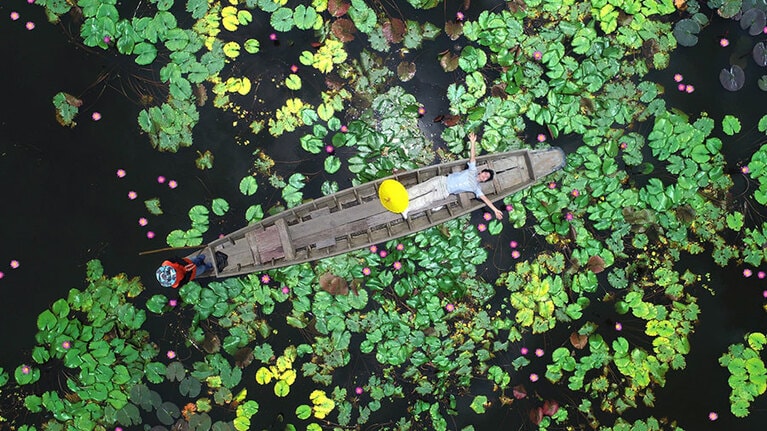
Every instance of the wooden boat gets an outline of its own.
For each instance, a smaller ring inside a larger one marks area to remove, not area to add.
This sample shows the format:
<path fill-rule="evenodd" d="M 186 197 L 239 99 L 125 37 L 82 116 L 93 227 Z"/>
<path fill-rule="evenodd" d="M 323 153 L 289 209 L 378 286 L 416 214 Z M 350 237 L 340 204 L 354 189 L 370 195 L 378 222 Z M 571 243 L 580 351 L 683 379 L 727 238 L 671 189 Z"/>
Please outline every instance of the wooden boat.
<path fill-rule="evenodd" d="M 434 203 L 434 208 L 410 213 L 407 219 L 384 208 L 378 197 L 378 186 L 387 178 L 395 179 L 407 187 L 420 183 L 438 175 L 445 175 L 465 169 L 469 159 L 465 159 L 403 172 L 325 196 L 286 210 L 224 236 L 207 244 L 202 252 L 206 254 L 206 261 L 214 262 L 213 256 L 218 251 L 228 256 L 226 266 L 203 275 L 221 278 L 257 272 L 316 260 L 363 248 L 417 232 L 463 215 L 485 206 L 481 200 L 475 199 L 473 193 L 462 193 Z M 478 171 L 487 168 L 495 171 L 495 179 L 481 184 L 485 194 L 493 203 L 530 186 L 543 177 L 562 168 L 565 164 L 565 154 L 559 147 L 540 150 L 519 150 L 476 157 Z M 187 257 L 191 258 L 201 252 L 197 251 Z"/>

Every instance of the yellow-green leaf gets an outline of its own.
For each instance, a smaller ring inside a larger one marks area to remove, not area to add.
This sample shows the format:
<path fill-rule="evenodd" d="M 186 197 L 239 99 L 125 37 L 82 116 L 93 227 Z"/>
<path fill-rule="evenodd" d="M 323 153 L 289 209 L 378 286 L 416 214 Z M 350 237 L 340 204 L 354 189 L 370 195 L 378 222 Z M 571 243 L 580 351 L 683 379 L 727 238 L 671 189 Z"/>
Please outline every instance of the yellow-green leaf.
<path fill-rule="evenodd" d="M 236 42 L 232 41 L 225 43 L 223 50 L 226 56 L 232 58 L 236 58 L 240 53 L 240 45 Z"/>
<path fill-rule="evenodd" d="M 255 376 L 257 383 L 262 384 L 267 384 L 272 380 L 273 376 L 272 372 L 268 369 L 266 367 L 262 367 L 256 372 L 256 376 Z"/>
<path fill-rule="evenodd" d="M 225 29 L 229 31 L 236 31 L 239 24 L 239 22 L 236 16 L 233 16 L 229 15 L 231 16 L 226 16 L 222 18 L 222 23 Z"/>
<path fill-rule="evenodd" d="M 298 75 L 294 74 L 289 74 L 285 81 L 286 86 L 290 89 L 295 91 L 300 89 L 302 85 L 302 83 L 301 79 Z"/>
<path fill-rule="evenodd" d="M 282 380 L 278 380 L 275 384 L 274 389 L 274 393 L 279 397 L 286 397 L 290 390 L 290 386 L 286 382 Z"/>

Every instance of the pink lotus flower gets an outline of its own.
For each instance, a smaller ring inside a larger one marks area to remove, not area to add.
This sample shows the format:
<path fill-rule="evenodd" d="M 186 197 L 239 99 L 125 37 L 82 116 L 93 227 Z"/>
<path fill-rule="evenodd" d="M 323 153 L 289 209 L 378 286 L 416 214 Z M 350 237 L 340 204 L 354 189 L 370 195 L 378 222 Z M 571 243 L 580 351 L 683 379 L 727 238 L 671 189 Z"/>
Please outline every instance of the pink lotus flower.
<path fill-rule="evenodd" d="M 513 250 L 511 254 L 512 258 L 517 259 L 519 259 L 521 257 L 521 253 L 517 250 Z"/>
<path fill-rule="evenodd" d="M 400 270 L 402 267 L 402 265 L 400 261 L 395 261 L 392 265 L 395 270 Z"/>
<path fill-rule="evenodd" d="M 164 176 L 161 175 L 157 177 L 157 182 L 161 184 L 165 183 L 166 179 Z"/>
<path fill-rule="evenodd" d="M 742 174 L 749 174 L 750 172 L 749 166 L 745 165 L 740 168 Z"/>
<path fill-rule="evenodd" d="M 676 73 L 673 78 L 675 82 L 681 82 L 683 80 L 683 76 L 681 74 L 677 73 Z"/>
<path fill-rule="evenodd" d="M 137 197 L 138 196 L 136 192 L 134 191 L 129 191 L 128 194 L 128 198 L 131 200 L 135 200 Z"/>
<path fill-rule="evenodd" d="M 270 276 L 267 274 L 263 274 L 260 279 L 263 284 L 268 284 L 271 280 Z"/>
<path fill-rule="evenodd" d="M 544 134 L 538 134 L 537 137 L 537 141 L 540 142 L 545 142 L 546 140 L 546 135 Z"/>
<path fill-rule="evenodd" d="M 71 348 L 71 342 L 69 341 L 63 341 L 61 345 L 63 349 L 67 350 Z"/>
<path fill-rule="evenodd" d="M 144 217 L 140 217 L 142 218 L 139 218 L 138 223 L 142 227 L 147 225 L 148 224 L 148 220 Z"/>
<path fill-rule="evenodd" d="M 361 395 L 364 391 L 362 387 L 359 386 L 355 388 L 355 392 L 357 395 Z"/>
<path fill-rule="evenodd" d="M 10 266 L 12 269 L 16 269 L 20 267 L 20 265 L 19 261 L 14 259 L 10 261 Z"/>
<path fill-rule="evenodd" d="M 116 174 L 118 178 L 122 178 L 126 176 L 127 173 L 126 172 L 124 169 L 118 169 L 116 172 Z"/>
<path fill-rule="evenodd" d="M 455 308 L 454 304 L 450 303 L 448 303 L 445 307 L 446 311 L 448 312 L 452 312 L 456 309 Z"/>
<path fill-rule="evenodd" d="M 729 40 L 725 38 L 721 38 L 719 42 L 719 43 L 721 47 L 725 47 L 729 46 Z"/>
<path fill-rule="evenodd" d="M 372 271 L 371 270 L 369 267 L 364 267 L 362 270 L 363 275 L 368 276 L 370 275 Z"/>
<path fill-rule="evenodd" d="M 166 355 L 169 359 L 173 359 L 176 358 L 176 353 L 172 350 L 168 350 L 166 354 Z"/>
<path fill-rule="evenodd" d="M 376 245 L 371 245 L 369 249 L 371 253 L 377 253 L 378 251 L 378 249 Z"/>
<path fill-rule="evenodd" d="M 91 118 L 92 116 L 93 121 L 99 121 L 102 117 L 100 113 L 98 112 L 93 112 Z"/>
<path fill-rule="evenodd" d="M 535 355 L 538 357 L 542 357 L 544 354 L 544 350 L 540 348 L 537 348 L 535 351 Z"/>
<path fill-rule="evenodd" d="M 400 251 L 404 250 L 404 244 L 400 243 L 398 243 L 395 248 L 396 248 L 396 250 Z"/>
<path fill-rule="evenodd" d="M 340 131 L 344 133 L 348 132 L 348 127 L 346 125 L 342 125 L 340 128 Z"/>
<path fill-rule="evenodd" d="M 168 304 L 171 307 L 176 307 L 178 303 L 176 299 L 169 299 Z"/>
<path fill-rule="evenodd" d="M 509 242 L 511 243 L 509 244 L 512 249 L 517 247 L 518 246 L 518 242 L 513 240 Z"/>
<path fill-rule="evenodd" d="M 540 51 L 536 50 L 533 54 L 533 58 L 534 60 L 539 61 L 542 59 L 543 53 Z"/>
<path fill-rule="evenodd" d="M 286 295 L 290 293 L 290 289 L 286 286 L 284 286 L 281 288 L 281 292 Z"/>
<path fill-rule="evenodd" d="M 492 219 L 492 215 L 488 212 L 485 212 L 483 215 L 483 219 L 487 221 L 490 221 Z"/>
<path fill-rule="evenodd" d="M 149 231 L 146 233 L 146 237 L 149 239 L 153 239 L 155 237 L 155 233 L 153 231 Z"/>
<path fill-rule="evenodd" d="M 32 30 L 36 27 L 35 26 L 34 22 L 30 21 L 28 21 L 25 25 L 26 29 L 31 31 Z"/>
<path fill-rule="evenodd" d="M 487 230 L 487 226 L 483 223 L 480 223 L 477 227 L 477 229 L 481 232 L 483 232 Z"/>
<path fill-rule="evenodd" d="M 688 85 L 685 86 L 685 90 L 687 93 L 691 93 L 695 90 L 693 85 L 688 84 Z"/>
<path fill-rule="evenodd" d="M 746 268 L 746 269 L 743 270 L 743 276 L 747 278 L 751 277 L 753 273 L 751 269 Z"/>
<path fill-rule="evenodd" d="M 385 250 L 381 250 L 379 253 L 379 255 L 381 258 L 385 258 L 388 254 L 389 253 Z"/>
<path fill-rule="evenodd" d="M 178 185 L 177 181 L 173 180 L 170 180 L 168 183 L 169 188 L 174 189 L 178 187 Z"/>
<path fill-rule="evenodd" d="M 299 69 L 297 65 L 293 64 L 294 65 L 291 65 L 290 69 L 292 73 L 296 73 Z"/>
<path fill-rule="evenodd" d="M 10 14 L 10 16 L 11 20 L 15 21 L 19 19 L 20 17 L 19 13 L 15 11 L 12 11 Z"/>
<path fill-rule="evenodd" d="M 529 352 L 528 348 L 526 347 L 521 347 L 520 349 L 520 353 L 523 355 L 527 355 Z"/>
<path fill-rule="evenodd" d="M 614 326 L 615 330 L 618 331 L 622 331 L 622 324 L 620 322 L 616 322 Z"/>
<path fill-rule="evenodd" d="M 536 382 L 540 379 L 539 378 L 538 374 L 534 373 L 531 373 L 529 377 L 530 381 L 532 382 Z"/>

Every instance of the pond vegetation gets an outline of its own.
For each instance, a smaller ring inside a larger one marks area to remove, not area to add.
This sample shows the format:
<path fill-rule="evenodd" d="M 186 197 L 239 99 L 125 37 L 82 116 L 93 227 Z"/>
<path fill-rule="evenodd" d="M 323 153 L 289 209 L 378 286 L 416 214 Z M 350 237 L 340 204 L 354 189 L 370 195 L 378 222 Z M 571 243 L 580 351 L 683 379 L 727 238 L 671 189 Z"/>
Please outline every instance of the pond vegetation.
<path fill-rule="evenodd" d="M 201 107 L 210 104 L 234 116 L 232 147 L 251 146 L 251 170 L 230 187 L 251 201 L 263 188 L 278 190 L 282 201 L 269 208 L 253 203 L 240 215 L 231 214 L 229 201 L 221 197 L 190 204 L 187 220 L 177 220 L 165 239 L 171 247 L 197 246 L 210 238 L 211 217 L 234 217 L 249 222 L 302 202 L 309 178 L 300 172 L 280 177 L 270 156 L 257 147 L 262 138 L 285 139 L 320 161 L 328 179 L 318 188 L 326 195 L 338 190 L 342 174 L 359 183 L 441 159 L 462 158 L 468 132 L 479 132 L 484 152 L 548 145 L 551 140 L 573 140 L 566 167 L 549 181 L 507 198 L 507 220 L 474 226 L 465 217 L 407 238 L 331 259 L 243 277 L 184 285 L 175 297 L 156 290 L 153 281 L 105 274 L 99 261 L 89 261 L 85 287 L 71 290 L 38 316 L 36 343 L 28 362 L 0 372 L 5 421 L 20 430 L 108 430 L 137 426 L 218 431 L 268 428 L 274 419 L 260 405 L 282 403 L 278 424 L 286 429 L 475 429 L 472 418 L 499 409 L 523 412 L 531 429 L 682 430 L 676 418 L 646 416 L 670 374 L 684 370 L 701 312 L 698 296 L 708 288 L 707 275 L 681 263 L 693 256 L 755 269 L 766 262 L 767 223 L 749 223 L 741 200 L 767 203 L 767 151 L 762 147 L 739 170 L 757 185 L 746 197 L 733 198 L 733 178 L 722 148 L 746 126 L 735 114 L 713 119 L 707 112 L 685 113 L 668 106 L 663 95 L 678 84 L 649 81 L 649 72 L 667 69 L 676 45 L 693 46 L 709 21 L 704 6 L 735 20 L 754 37 L 749 73 L 764 65 L 765 2 L 760 0 L 692 2 L 621 0 L 536 0 L 501 2 L 486 10 L 461 5 L 440 24 L 413 19 L 394 5 L 353 0 L 245 0 L 150 0 L 132 8 L 112 0 L 36 0 L 51 20 L 78 23 L 82 44 L 159 70 L 164 99 L 148 102 L 135 121 L 158 151 L 175 152 L 191 146 Z M 751 403 L 767 390 L 763 334 L 755 330 L 721 354 L 720 365 L 729 371 L 731 415 L 746 417 Z M 433 61 L 453 77 L 444 94 L 450 109 L 432 115 L 442 129 L 436 143 L 419 129 L 419 119 L 428 114 L 409 84 L 424 61 Z M 515 264 L 488 281 L 477 270 L 489 259 L 485 239 L 524 228 L 546 240 L 543 250 L 508 248 Z M 155 316 L 171 322 L 187 355 L 161 346 L 144 324 Z M 53 97 L 58 122 L 75 128 L 81 101 L 63 91 Z M 262 51 L 278 44 L 290 45 L 295 57 L 278 59 L 284 70 L 256 77 L 252 68 L 275 60 Z M 722 88 L 736 92 L 745 82 L 744 66 L 737 62 L 721 71 Z M 434 59 L 418 58 L 422 45 L 443 37 L 444 48 Z M 445 5 L 434 0 L 409 0 L 408 10 L 430 10 Z M 197 168 L 214 169 L 215 153 L 198 151 Z M 162 203 L 155 198 L 144 201 L 149 214 L 163 216 Z M 765 142 L 767 114 L 754 125 Z M 54 370 L 56 382 L 41 378 L 41 370 Z"/>

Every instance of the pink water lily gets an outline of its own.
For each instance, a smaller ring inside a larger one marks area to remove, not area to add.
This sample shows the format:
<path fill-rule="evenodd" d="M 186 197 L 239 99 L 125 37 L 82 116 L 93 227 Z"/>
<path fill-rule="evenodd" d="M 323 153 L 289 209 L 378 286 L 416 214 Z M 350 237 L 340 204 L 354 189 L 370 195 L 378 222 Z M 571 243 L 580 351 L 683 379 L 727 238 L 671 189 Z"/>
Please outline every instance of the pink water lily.
<path fill-rule="evenodd" d="M 169 188 L 174 189 L 178 187 L 178 185 L 177 181 L 173 180 L 170 180 L 168 183 Z"/>
<path fill-rule="evenodd" d="M 425 107 L 421 106 L 419 106 L 417 111 L 419 116 L 421 116 L 425 115 L 426 111 Z"/>
<path fill-rule="evenodd" d="M 400 270 L 402 267 L 402 265 L 400 261 L 395 261 L 392 265 L 395 270 Z"/>
<path fill-rule="evenodd" d="M 540 51 L 536 50 L 533 54 L 533 58 L 537 61 L 539 61 L 542 59 L 543 53 Z"/>
<path fill-rule="evenodd" d="M 395 248 L 396 248 L 396 250 L 400 251 L 404 250 L 404 244 L 400 243 L 398 243 Z"/>
<path fill-rule="evenodd" d="M 20 263 L 19 261 L 14 259 L 10 261 L 10 266 L 12 269 L 16 269 L 20 267 Z"/>
<path fill-rule="evenodd" d="M 277 41 L 278 39 L 278 38 L 276 34 L 277 33 L 272 33 L 269 35 L 269 39 L 272 41 Z"/>
<path fill-rule="evenodd" d="M 270 276 L 267 274 L 263 274 L 260 279 L 263 284 L 268 284 L 271 280 Z"/>
<path fill-rule="evenodd" d="M 455 308 L 454 304 L 450 303 L 448 303 L 445 307 L 446 311 L 448 312 L 452 312 L 456 309 Z"/>
<path fill-rule="evenodd" d="M 541 133 L 537 135 L 537 140 L 538 142 L 542 142 L 546 141 L 546 135 Z"/>
<path fill-rule="evenodd" d="M 721 47 L 725 47 L 729 46 L 729 42 L 730 43 L 728 39 L 723 37 L 723 38 L 720 39 L 719 43 Z"/>
<path fill-rule="evenodd" d="M 136 192 L 134 191 L 129 191 L 128 194 L 128 198 L 131 200 L 135 200 L 138 196 Z"/>
<path fill-rule="evenodd" d="M 292 73 L 296 73 L 299 69 L 297 65 L 293 64 L 294 65 L 291 65 L 290 69 Z"/>
<path fill-rule="evenodd" d="M 155 233 L 153 231 L 149 231 L 146 233 L 146 237 L 149 239 L 153 239 L 155 237 Z"/>
<path fill-rule="evenodd" d="M 506 205 L 506 211 L 509 212 L 510 212 L 514 210 L 513 206 L 509 204 L 510 205 Z"/>
<path fill-rule="evenodd" d="M 465 18 L 465 16 L 463 12 L 459 11 L 456 14 L 456 20 L 459 21 L 463 21 Z"/>
<path fill-rule="evenodd" d="M 747 268 L 743 270 L 743 276 L 747 278 L 751 277 L 753 274 L 752 270 Z"/>
<path fill-rule="evenodd" d="M 481 232 L 483 232 L 487 230 L 487 228 L 486 224 L 482 223 L 480 223 L 477 227 L 477 229 Z"/>
<path fill-rule="evenodd" d="M 4 272 L 0 271 L 0 279 L 4 278 L 5 275 Z"/>
<path fill-rule="evenodd" d="M 168 304 L 171 307 L 176 307 L 177 305 L 177 300 L 175 299 L 169 299 Z"/>
<path fill-rule="evenodd" d="M 157 182 L 161 184 L 165 183 L 166 179 L 164 176 L 161 175 L 157 177 Z"/>
<path fill-rule="evenodd" d="M 536 382 L 540 379 L 539 378 L 538 374 L 534 373 L 531 373 L 529 377 L 530 381 L 532 382 Z"/>
<path fill-rule="evenodd" d="M 527 355 L 529 352 L 528 348 L 526 347 L 521 347 L 520 349 L 520 353 L 523 355 Z"/>
<path fill-rule="evenodd" d="M 334 146 L 329 144 L 325 146 L 325 152 L 329 154 L 332 154 L 335 150 Z"/>
<path fill-rule="evenodd" d="M 483 215 L 483 219 L 487 221 L 490 221 L 492 219 L 492 215 L 488 212 L 485 212 Z"/>
<path fill-rule="evenodd" d="M 31 368 L 27 365 L 22 365 L 22 366 L 21 370 L 22 374 L 27 375 L 31 372 Z"/>
<path fill-rule="evenodd" d="M 385 258 L 388 254 L 389 253 L 385 250 L 381 250 L 379 253 L 379 255 L 381 258 Z"/>
<path fill-rule="evenodd" d="M 620 322 L 616 322 L 614 326 L 615 330 L 618 331 L 622 331 L 622 324 Z"/>
<path fill-rule="evenodd" d="M 568 212 L 567 214 L 566 212 L 565 219 L 567 221 L 572 221 L 574 217 L 572 213 Z"/>
<path fill-rule="evenodd" d="M 102 115 L 98 112 L 93 112 L 91 116 L 93 121 L 99 121 L 102 117 Z"/>
<path fill-rule="evenodd" d="M 122 178 L 126 176 L 127 174 L 125 170 L 123 169 L 118 169 L 116 172 L 116 174 L 118 178 Z"/>
<path fill-rule="evenodd" d="M 289 287 L 285 286 L 284 285 L 281 289 L 281 292 L 286 295 L 290 293 L 290 291 Z"/>
<path fill-rule="evenodd" d="M 535 355 L 538 357 L 542 357 L 544 354 L 544 350 L 540 348 L 537 348 L 535 351 Z"/>
<path fill-rule="evenodd" d="M 363 275 L 368 276 L 370 275 L 372 271 L 371 270 L 369 267 L 364 267 L 362 270 Z"/>
<path fill-rule="evenodd" d="M 678 91 L 683 92 L 685 91 L 686 87 L 686 85 L 682 83 L 679 83 L 677 87 Z"/>
<path fill-rule="evenodd" d="M 713 411 L 708 414 L 708 419 L 711 421 L 716 421 L 718 418 L 718 414 L 715 412 Z"/>
<path fill-rule="evenodd" d="M 15 11 L 12 11 L 10 14 L 10 16 L 11 20 L 15 21 L 19 19 L 20 17 L 19 13 Z"/>
<path fill-rule="evenodd" d="M 693 85 L 688 84 L 688 85 L 685 86 L 685 90 L 687 93 L 691 93 L 695 90 Z"/>
<path fill-rule="evenodd" d="M 373 253 L 377 253 L 378 251 L 378 249 L 376 245 L 373 245 L 369 247 L 370 252 Z"/>
<path fill-rule="evenodd" d="M 344 133 L 348 132 L 348 127 L 346 125 L 342 125 L 340 128 L 340 131 Z"/>
<path fill-rule="evenodd" d="M 517 250 L 513 250 L 511 254 L 511 257 L 515 259 L 519 259 L 521 257 L 521 253 Z"/>
<path fill-rule="evenodd" d="M 67 340 L 68 341 L 63 341 L 61 345 L 63 349 L 70 349 L 71 347 L 71 342 Z"/>
<path fill-rule="evenodd" d="M 362 387 L 359 386 L 355 388 L 355 392 L 357 395 L 361 395 L 364 391 Z"/>
<path fill-rule="evenodd" d="M 36 27 L 35 26 L 34 22 L 30 21 L 28 21 L 25 25 L 26 29 L 31 31 L 32 30 Z"/>
<path fill-rule="evenodd" d="M 143 227 L 143 226 L 147 226 L 148 222 L 148 220 L 144 217 L 140 217 L 138 221 L 139 225 Z"/>
<path fill-rule="evenodd" d="M 166 354 L 166 355 L 169 359 L 173 359 L 176 358 L 176 353 L 172 350 L 168 350 Z"/>
<path fill-rule="evenodd" d="M 746 165 L 745 165 L 740 168 L 742 174 L 749 174 L 750 172 L 750 168 Z"/>
<path fill-rule="evenodd" d="M 675 82 L 681 82 L 683 80 L 683 76 L 681 74 L 677 73 L 676 73 L 673 78 Z"/>

